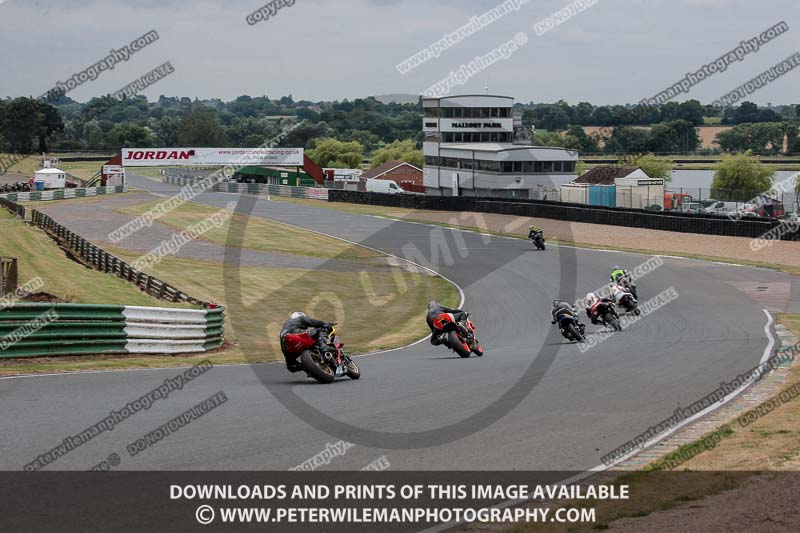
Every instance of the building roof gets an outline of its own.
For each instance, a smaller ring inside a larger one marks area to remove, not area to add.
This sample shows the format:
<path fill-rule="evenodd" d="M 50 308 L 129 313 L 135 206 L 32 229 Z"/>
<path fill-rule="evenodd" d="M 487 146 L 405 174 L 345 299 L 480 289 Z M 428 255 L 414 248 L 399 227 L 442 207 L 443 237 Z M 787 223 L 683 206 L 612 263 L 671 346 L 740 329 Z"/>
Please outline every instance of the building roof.
<path fill-rule="evenodd" d="M 422 169 L 403 161 L 399 160 L 391 160 L 373 169 L 364 172 L 361 176 L 362 179 L 370 179 L 381 176 L 401 166 L 408 166 L 422 173 Z"/>
<path fill-rule="evenodd" d="M 64 174 L 65 172 L 59 169 L 55 168 L 43 168 L 45 169 L 40 169 L 35 171 L 35 174 Z"/>
<path fill-rule="evenodd" d="M 597 185 L 614 185 L 616 179 L 625 177 L 639 169 L 636 167 L 599 166 L 586 172 L 577 178 L 573 183 L 579 183 Z"/>

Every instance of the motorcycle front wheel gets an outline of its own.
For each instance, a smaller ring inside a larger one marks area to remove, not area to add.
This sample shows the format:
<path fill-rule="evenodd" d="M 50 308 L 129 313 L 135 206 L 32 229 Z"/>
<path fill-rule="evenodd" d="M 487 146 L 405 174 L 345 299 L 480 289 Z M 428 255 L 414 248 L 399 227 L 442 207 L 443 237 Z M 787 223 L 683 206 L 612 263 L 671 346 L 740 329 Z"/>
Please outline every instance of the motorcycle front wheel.
<path fill-rule="evenodd" d="M 360 378 L 360 369 L 353 360 L 349 360 L 346 366 L 346 375 L 350 378 L 356 380 Z"/>
<path fill-rule="evenodd" d="M 321 383 L 330 383 L 334 381 L 335 374 L 332 368 L 327 364 L 321 360 L 318 354 L 310 350 L 306 350 L 300 355 L 301 364 L 304 370 L 314 379 Z"/>

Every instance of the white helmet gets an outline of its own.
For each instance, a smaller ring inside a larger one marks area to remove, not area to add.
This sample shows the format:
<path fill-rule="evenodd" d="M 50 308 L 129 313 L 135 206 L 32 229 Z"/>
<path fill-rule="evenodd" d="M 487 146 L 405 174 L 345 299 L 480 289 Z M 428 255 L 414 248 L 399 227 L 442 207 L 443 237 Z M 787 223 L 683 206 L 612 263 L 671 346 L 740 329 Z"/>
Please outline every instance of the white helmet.
<path fill-rule="evenodd" d="M 298 311 L 296 311 L 291 314 L 291 319 L 295 319 L 306 316 L 305 313 Z"/>
<path fill-rule="evenodd" d="M 590 292 L 586 294 L 585 300 L 587 303 L 589 305 L 593 304 L 598 298 L 595 294 Z"/>

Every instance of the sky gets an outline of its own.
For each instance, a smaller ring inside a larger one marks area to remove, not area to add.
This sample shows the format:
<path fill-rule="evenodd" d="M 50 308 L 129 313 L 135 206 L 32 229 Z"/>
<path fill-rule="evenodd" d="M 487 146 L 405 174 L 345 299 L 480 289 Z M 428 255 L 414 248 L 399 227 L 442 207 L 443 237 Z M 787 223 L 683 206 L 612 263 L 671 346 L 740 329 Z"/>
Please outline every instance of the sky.
<path fill-rule="evenodd" d="M 141 92 L 152 100 L 161 95 L 231 100 L 240 95 L 279 97 L 292 94 L 295 100 L 343 100 L 379 94 L 420 93 L 438 84 L 450 94 L 499 94 L 514 96 L 518 102 L 588 101 L 597 105 L 634 103 L 658 93 L 782 20 L 790 30 L 678 96 L 678 101 L 694 98 L 708 104 L 800 50 L 800 12 L 796 0 L 583 0 L 583 8 L 539 36 L 547 17 L 571 4 L 570 0 L 506 0 L 518 8 L 403 75 L 396 65 L 503 2 L 503 0 L 276 0 L 284 5 L 265 20 L 249 25 L 246 17 L 267 4 L 259 0 L 108 0 L 98 1 L 0 0 L 0 96 L 37 96 L 153 29 L 160 39 L 68 93 L 80 101 L 116 91 L 168 60 L 175 71 Z M 799 104 L 800 71 L 799 67 L 746 98 L 761 104 Z M 476 57 L 495 50 L 505 50 L 507 55 L 464 76 L 450 76 Z M 506 42 L 516 38 L 520 44 L 512 52 Z"/>

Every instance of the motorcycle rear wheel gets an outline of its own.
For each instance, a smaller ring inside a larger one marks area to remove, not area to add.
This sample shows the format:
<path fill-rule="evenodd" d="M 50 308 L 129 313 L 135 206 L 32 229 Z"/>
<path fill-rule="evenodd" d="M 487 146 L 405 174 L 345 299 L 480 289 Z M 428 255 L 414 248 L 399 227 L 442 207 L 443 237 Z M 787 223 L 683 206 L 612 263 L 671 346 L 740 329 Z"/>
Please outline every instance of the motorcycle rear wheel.
<path fill-rule="evenodd" d="M 568 324 L 565 328 L 575 341 L 579 342 L 583 342 L 584 340 L 583 336 L 581 335 L 577 329 L 574 324 Z"/>
<path fill-rule="evenodd" d="M 465 358 L 469 358 L 471 354 L 471 350 L 469 346 L 463 343 L 455 331 L 448 332 L 449 345 L 460 357 Z"/>
<path fill-rule="evenodd" d="M 614 331 L 621 331 L 622 329 L 618 319 L 610 313 L 605 314 L 605 320 L 606 324 L 610 326 Z"/>
<path fill-rule="evenodd" d="M 300 358 L 303 369 L 313 378 L 319 382 L 327 384 L 333 382 L 335 377 L 334 371 L 325 363 L 316 359 L 310 350 L 306 350 L 301 354 Z"/>

